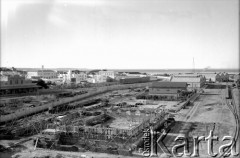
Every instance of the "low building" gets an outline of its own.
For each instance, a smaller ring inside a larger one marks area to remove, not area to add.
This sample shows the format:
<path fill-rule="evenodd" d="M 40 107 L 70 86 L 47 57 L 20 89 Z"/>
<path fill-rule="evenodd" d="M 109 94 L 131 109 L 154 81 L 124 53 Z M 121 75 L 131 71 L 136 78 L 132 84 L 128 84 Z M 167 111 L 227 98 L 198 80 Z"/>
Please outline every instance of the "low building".
<path fill-rule="evenodd" d="M 126 76 L 139 77 L 145 77 L 148 75 L 146 73 L 136 72 L 125 72 Z"/>
<path fill-rule="evenodd" d="M 26 80 L 24 76 L 17 75 L 13 75 L 3 76 L 1 74 L 0 79 L 0 94 L 1 96 L 6 95 L 19 94 L 30 93 L 37 92 L 37 90 L 41 87 L 31 82 L 33 81 L 30 80 Z"/>
<path fill-rule="evenodd" d="M 188 84 L 188 88 L 194 89 L 196 88 L 200 88 L 204 86 L 206 81 L 206 78 L 204 76 L 195 74 L 182 74 L 180 75 L 174 75 L 171 80 L 171 82 L 186 82 Z"/>
<path fill-rule="evenodd" d="M 233 78 L 233 79 L 236 84 L 238 88 L 240 84 L 240 72 L 239 74 L 235 74 Z"/>
<path fill-rule="evenodd" d="M 138 77 L 130 76 L 132 77 L 127 76 L 125 77 L 123 77 L 119 78 L 119 82 L 122 84 L 128 84 L 141 83 L 150 82 L 150 77 Z"/>
<path fill-rule="evenodd" d="M 200 72 L 196 74 L 200 75 L 205 76 L 206 80 L 206 81 L 211 82 L 216 82 L 216 77 L 217 73 L 215 72 Z"/>
<path fill-rule="evenodd" d="M 228 82 L 229 80 L 229 74 L 224 72 L 225 73 L 218 73 L 215 78 L 216 82 Z"/>
<path fill-rule="evenodd" d="M 58 73 L 52 70 L 37 70 L 35 71 L 29 71 L 27 74 L 28 78 L 41 77 L 39 78 L 46 79 L 56 79 L 58 75 L 56 74 Z"/>
<path fill-rule="evenodd" d="M 188 86 L 186 82 L 153 82 L 151 86 L 149 88 L 149 95 L 163 96 L 170 97 L 168 96 L 175 98 L 173 99 L 177 99 L 179 96 L 179 95 L 182 91 L 186 91 L 187 90 L 187 86 Z"/>
<path fill-rule="evenodd" d="M 8 68 L 0 67 L 0 73 L 2 76 L 6 75 L 4 76 L 12 75 L 16 75 L 25 76 L 26 77 L 27 76 L 27 72 L 22 70 L 19 70 L 13 67 L 12 68 Z"/>
<path fill-rule="evenodd" d="M 239 74 L 235 74 L 233 77 L 234 82 L 236 82 L 240 80 L 240 72 Z"/>

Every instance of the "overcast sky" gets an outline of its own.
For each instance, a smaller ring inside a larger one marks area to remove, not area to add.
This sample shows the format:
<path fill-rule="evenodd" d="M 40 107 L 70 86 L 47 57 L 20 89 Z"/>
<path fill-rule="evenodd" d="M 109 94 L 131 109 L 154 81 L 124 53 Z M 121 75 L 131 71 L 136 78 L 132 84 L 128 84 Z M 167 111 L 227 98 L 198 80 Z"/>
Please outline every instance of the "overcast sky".
<path fill-rule="evenodd" d="M 68 67 L 80 68 L 139 69 L 193 68 L 193 57 L 195 61 L 195 68 L 203 68 L 207 67 L 216 68 L 239 68 L 239 7 L 238 0 L 1 0 L 1 66 L 28 67 L 40 68 L 42 64 L 47 68 Z"/>

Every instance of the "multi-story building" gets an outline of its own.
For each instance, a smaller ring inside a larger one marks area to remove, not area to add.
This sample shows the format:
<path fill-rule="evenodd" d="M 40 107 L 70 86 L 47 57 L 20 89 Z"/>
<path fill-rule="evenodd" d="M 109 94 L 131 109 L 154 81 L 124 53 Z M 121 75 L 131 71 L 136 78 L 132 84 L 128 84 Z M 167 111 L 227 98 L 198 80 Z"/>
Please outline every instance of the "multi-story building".
<path fill-rule="evenodd" d="M 1 75 L 0 78 L 0 95 L 18 94 L 25 93 L 30 93 L 35 92 L 37 91 L 39 87 L 30 80 L 25 79 L 25 77 L 24 76 L 16 75 Z"/>
<path fill-rule="evenodd" d="M 92 77 L 87 77 L 86 81 L 90 83 L 96 83 L 96 80 Z"/>
<path fill-rule="evenodd" d="M 115 78 L 115 72 L 114 71 L 102 70 L 98 72 L 98 75 L 105 77 L 109 77 L 113 79 Z"/>
<path fill-rule="evenodd" d="M 87 74 L 85 72 L 76 70 L 74 71 L 69 70 L 68 75 L 68 79 L 72 80 L 73 78 L 76 83 L 80 83 L 82 81 L 86 81 L 87 78 Z"/>
<path fill-rule="evenodd" d="M 203 87 L 206 81 L 206 78 L 205 77 L 201 75 L 191 74 L 183 74 L 179 75 L 174 75 L 171 80 L 171 82 L 186 82 L 188 84 L 188 88 L 195 89 L 195 88 L 199 88 Z"/>
<path fill-rule="evenodd" d="M 74 70 L 70 70 L 67 72 L 63 72 L 65 71 L 58 72 L 58 77 L 60 80 L 61 78 L 63 82 L 75 83 L 79 83 L 83 81 L 86 81 L 87 79 L 87 75 L 84 71 Z"/>
<path fill-rule="evenodd" d="M 88 75 L 88 77 L 87 81 L 93 83 L 99 83 L 113 81 L 115 78 L 115 73 L 114 71 L 102 70 L 93 70 L 95 71 L 91 71 Z"/>
<path fill-rule="evenodd" d="M 38 70 L 34 71 L 29 71 L 27 74 L 28 78 L 37 77 L 39 77 L 43 79 L 56 79 L 57 77 L 57 72 L 56 72 L 52 70 Z"/>
<path fill-rule="evenodd" d="M 64 82 L 66 82 L 68 78 L 68 72 L 64 71 L 57 71 L 58 79 L 59 79 Z"/>
<path fill-rule="evenodd" d="M 108 82 L 107 81 L 108 76 L 102 75 L 94 75 L 93 78 L 94 78 L 96 83 Z"/>

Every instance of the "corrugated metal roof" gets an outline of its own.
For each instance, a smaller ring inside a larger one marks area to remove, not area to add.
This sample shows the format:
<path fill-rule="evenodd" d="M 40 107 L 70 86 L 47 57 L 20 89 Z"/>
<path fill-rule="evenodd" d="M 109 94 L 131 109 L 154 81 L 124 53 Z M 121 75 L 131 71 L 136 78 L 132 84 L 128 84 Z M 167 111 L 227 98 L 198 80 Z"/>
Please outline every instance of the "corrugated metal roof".
<path fill-rule="evenodd" d="M 175 77 L 175 76 L 170 80 L 173 82 L 202 82 L 200 81 L 204 78 L 202 76 L 196 77 Z"/>
<path fill-rule="evenodd" d="M 50 70 L 38 70 L 38 72 L 54 72 L 56 71 Z"/>
<path fill-rule="evenodd" d="M 186 88 L 187 87 L 187 83 L 185 82 L 153 82 L 151 87 L 154 88 Z"/>
<path fill-rule="evenodd" d="M 5 86 L 5 85 L 0 87 L 0 89 L 18 89 L 31 88 L 38 88 L 42 87 L 34 84 L 30 84 L 32 85 L 19 85 L 13 86 L 9 85 Z"/>

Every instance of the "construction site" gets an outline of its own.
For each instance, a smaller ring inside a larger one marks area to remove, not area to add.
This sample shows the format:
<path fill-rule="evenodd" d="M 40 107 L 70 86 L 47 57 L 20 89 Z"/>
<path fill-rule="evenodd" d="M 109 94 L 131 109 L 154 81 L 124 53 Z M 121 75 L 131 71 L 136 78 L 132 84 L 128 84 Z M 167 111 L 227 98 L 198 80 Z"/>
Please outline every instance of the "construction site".
<path fill-rule="evenodd" d="M 107 87 L 103 87 L 93 91 L 92 90 L 81 92 L 76 95 L 62 94 L 61 95 L 41 96 L 42 101 L 41 103 L 34 101 L 37 98 L 22 98 L 22 107 L 24 109 L 19 108 L 16 112 L 1 116 L 1 123 L 0 130 L 2 142 L 13 144 L 5 146 L 1 144 L 2 151 L 6 151 L 26 142 L 30 142 L 30 150 L 34 152 L 40 150 L 45 150 L 87 153 L 92 156 L 96 153 L 105 153 L 110 155 L 102 157 L 115 157 L 112 155 L 137 156 L 142 156 L 142 152 L 144 148 L 144 144 L 143 140 L 144 134 L 144 130 L 151 128 L 155 131 L 160 131 L 167 130 L 173 132 L 179 132 L 179 125 L 182 124 L 181 127 L 185 127 L 184 118 L 188 119 L 193 117 L 196 111 L 195 101 L 202 97 L 203 94 L 210 95 L 222 89 L 227 92 L 226 86 L 214 87 L 209 86 L 208 89 L 200 90 L 199 92 L 193 91 L 181 91 L 177 98 L 163 96 L 157 98 L 155 93 L 154 96 L 149 88 L 153 83 L 142 83 L 140 84 L 122 85 Z M 9 107 L 15 105 L 11 102 L 5 102 L 4 107 Z M 170 143 L 172 138 L 167 138 L 169 144 Z M 190 114 L 180 114 L 186 112 Z M 26 109 L 26 104 L 29 105 Z M 177 120 L 177 125 L 174 124 Z"/>

